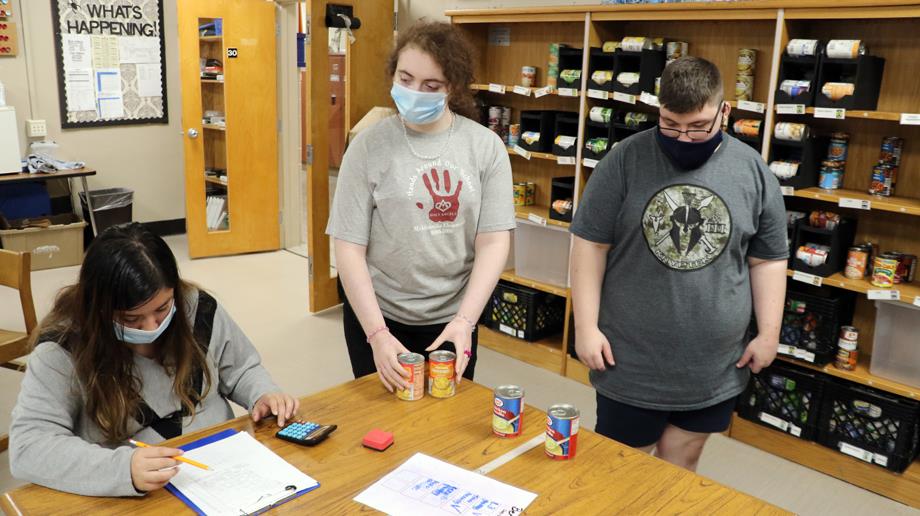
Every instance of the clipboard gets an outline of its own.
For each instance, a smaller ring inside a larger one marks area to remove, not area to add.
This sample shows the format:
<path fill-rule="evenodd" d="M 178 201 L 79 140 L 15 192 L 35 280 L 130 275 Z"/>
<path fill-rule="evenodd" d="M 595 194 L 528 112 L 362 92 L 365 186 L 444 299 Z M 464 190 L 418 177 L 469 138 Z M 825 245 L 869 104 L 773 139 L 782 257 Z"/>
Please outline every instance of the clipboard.
<path fill-rule="evenodd" d="M 185 451 L 190 451 L 201 447 L 236 435 L 239 431 L 232 429 L 228 429 L 177 447 Z M 319 487 L 319 482 L 317 484 L 301 490 L 273 502 L 253 512 L 247 513 L 253 515 L 262 514 L 273 508 L 281 505 Z M 168 483 L 164 488 L 192 509 L 200 516 L 207 516 L 207 514 L 203 511 L 187 497 L 176 487 L 172 483 Z"/>

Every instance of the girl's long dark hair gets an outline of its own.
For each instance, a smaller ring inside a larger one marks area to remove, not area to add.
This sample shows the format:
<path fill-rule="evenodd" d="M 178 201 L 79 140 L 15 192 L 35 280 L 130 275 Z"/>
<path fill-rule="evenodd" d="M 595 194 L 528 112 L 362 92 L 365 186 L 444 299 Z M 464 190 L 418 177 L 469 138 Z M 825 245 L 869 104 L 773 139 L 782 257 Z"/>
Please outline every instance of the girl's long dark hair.
<path fill-rule="evenodd" d="M 180 279 L 175 258 L 165 241 L 137 222 L 109 228 L 95 239 L 88 249 L 81 268 L 78 283 L 61 290 L 50 313 L 42 322 L 33 337 L 33 345 L 49 339 L 57 342 L 70 353 L 78 386 L 82 391 L 85 411 L 110 442 L 120 442 L 130 437 L 128 423 L 136 414 L 141 400 L 141 383 L 134 370 L 134 351 L 117 338 L 113 324 L 117 312 L 134 309 L 147 302 L 163 289 L 173 289 L 176 312 L 169 326 L 157 340 L 155 360 L 174 378 L 173 391 L 187 414 L 194 414 L 196 400 L 204 398 L 211 384 L 211 377 L 204 353 L 195 342 L 188 311 L 188 297 L 195 289 Z M 203 391 L 199 397 L 194 388 L 194 374 L 199 371 L 204 373 Z"/>

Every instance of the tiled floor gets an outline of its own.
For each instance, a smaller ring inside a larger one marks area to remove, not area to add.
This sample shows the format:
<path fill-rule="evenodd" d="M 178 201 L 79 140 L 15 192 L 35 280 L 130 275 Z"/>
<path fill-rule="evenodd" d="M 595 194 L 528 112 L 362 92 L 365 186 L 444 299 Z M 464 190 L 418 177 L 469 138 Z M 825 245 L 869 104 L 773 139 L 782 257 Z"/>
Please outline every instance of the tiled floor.
<path fill-rule="evenodd" d="M 351 375 L 341 329 L 341 310 L 336 308 L 313 316 L 307 312 L 307 260 L 287 251 L 191 261 L 188 257 L 186 238 L 182 236 L 167 238 L 179 260 L 183 276 L 215 294 L 257 346 L 266 365 L 282 388 L 296 395 L 305 395 L 350 380 Z M 724 437 L 714 436 L 705 450 L 700 468 L 700 474 L 795 512 L 807 515 L 831 514 L 838 515 L 920 514 L 916 510 Z M 593 389 L 483 348 L 477 367 L 477 381 L 487 386 L 510 382 L 526 386 L 528 403 L 543 409 L 555 402 L 564 401 L 581 407 L 584 427 L 593 428 L 595 406 Z M 76 279 L 78 269 L 74 267 L 33 273 L 33 292 L 39 316 L 47 313 L 56 290 Z M 10 411 L 14 404 L 21 374 L 0 368 L 0 428 L 8 427 Z M 22 327 L 17 298 L 9 291 L 0 290 L 0 328 Z M 0 455 L 0 492 L 18 484 L 8 473 L 7 453 Z"/>

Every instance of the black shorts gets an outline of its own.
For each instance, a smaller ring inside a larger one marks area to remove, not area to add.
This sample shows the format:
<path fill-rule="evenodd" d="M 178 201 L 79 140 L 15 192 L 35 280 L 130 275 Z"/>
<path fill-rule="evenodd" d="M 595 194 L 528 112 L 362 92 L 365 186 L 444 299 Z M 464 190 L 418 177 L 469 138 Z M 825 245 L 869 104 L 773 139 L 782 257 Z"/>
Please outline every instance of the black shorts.
<path fill-rule="evenodd" d="M 690 432 L 703 433 L 716 433 L 725 431 L 729 426 L 736 401 L 735 397 L 712 406 L 700 409 L 687 411 L 675 411 L 647 409 L 624 404 L 597 393 L 597 421 L 595 432 L 632 447 L 640 448 L 652 445 L 658 442 L 669 424 Z"/>

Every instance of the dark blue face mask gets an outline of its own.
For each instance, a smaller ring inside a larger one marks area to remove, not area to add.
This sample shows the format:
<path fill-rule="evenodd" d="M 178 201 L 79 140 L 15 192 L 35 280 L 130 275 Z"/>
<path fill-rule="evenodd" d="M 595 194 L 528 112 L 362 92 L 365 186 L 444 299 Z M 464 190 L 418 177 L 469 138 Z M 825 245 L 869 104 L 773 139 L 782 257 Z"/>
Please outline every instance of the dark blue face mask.
<path fill-rule="evenodd" d="M 694 170 L 704 165 L 723 141 L 722 131 L 720 129 L 711 139 L 700 142 L 687 142 L 674 138 L 666 136 L 662 133 L 659 126 L 656 130 L 656 137 L 661 148 L 671 161 L 679 168 L 685 171 L 689 171 Z"/>

